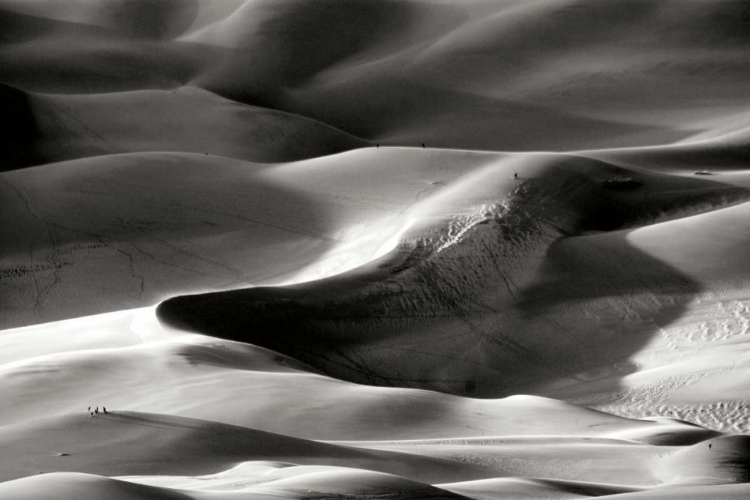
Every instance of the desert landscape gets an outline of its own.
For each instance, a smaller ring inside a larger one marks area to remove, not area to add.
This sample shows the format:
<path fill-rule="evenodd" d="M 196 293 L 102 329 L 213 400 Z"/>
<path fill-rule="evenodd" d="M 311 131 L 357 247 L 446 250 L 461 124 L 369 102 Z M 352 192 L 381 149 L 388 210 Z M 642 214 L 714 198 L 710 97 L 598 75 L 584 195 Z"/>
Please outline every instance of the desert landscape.
<path fill-rule="evenodd" d="M 618 499 L 740 500 L 750 498 L 750 6 L 747 0 L 0 0 L 0 500 L 175 500 Z"/>

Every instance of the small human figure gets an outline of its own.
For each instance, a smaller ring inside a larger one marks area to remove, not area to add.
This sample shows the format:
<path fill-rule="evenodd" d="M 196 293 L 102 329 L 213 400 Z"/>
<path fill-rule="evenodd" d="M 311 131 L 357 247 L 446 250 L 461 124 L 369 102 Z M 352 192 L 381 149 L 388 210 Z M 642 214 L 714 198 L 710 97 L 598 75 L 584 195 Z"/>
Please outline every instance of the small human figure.
<path fill-rule="evenodd" d="M 104 408 L 103 406 L 103 413 L 106 414 L 108 413 L 105 406 Z"/>
<path fill-rule="evenodd" d="M 514 173 L 514 179 L 518 180 L 516 179 L 518 179 L 518 174 L 516 173 Z"/>
<path fill-rule="evenodd" d="M 90 412 L 91 412 L 91 407 L 89 406 L 87 411 Z"/>
<path fill-rule="evenodd" d="M 95 409 L 95 414 L 98 414 L 99 412 L 98 405 Z"/>
<path fill-rule="evenodd" d="M 422 148 L 425 148 L 425 143 L 422 143 Z"/>
<path fill-rule="evenodd" d="M 708 447 L 710 451 L 712 447 L 712 444 L 709 444 Z"/>
<path fill-rule="evenodd" d="M 376 148 L 379 148 L 379 143 L 376 143 Z"/>

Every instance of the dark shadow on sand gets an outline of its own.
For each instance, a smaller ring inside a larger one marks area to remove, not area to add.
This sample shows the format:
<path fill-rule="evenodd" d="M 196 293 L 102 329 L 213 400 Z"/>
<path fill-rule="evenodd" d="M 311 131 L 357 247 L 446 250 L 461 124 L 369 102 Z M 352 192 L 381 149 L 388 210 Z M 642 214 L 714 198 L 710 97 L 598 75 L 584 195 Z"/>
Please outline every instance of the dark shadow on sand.
<path fill-rule="evenodd" d="M 35 150 L 35 142 L 39 136 L 39 132 L 29 96 L 20 90 L 0 83 L 0 171 L 6 171 L 26 166 L 34 163 L 36 159 Z"/>
<path fill-rule="evenodd" d="M 699 285 L 683 274 L 627 244 L 627 230 L 594 234 L 589 233 L 606 230 L 643 225 L 659 210 L 680 208 L 669 194 L 672 181 L 665 176 L 631 173 L 665 195 L 643 197 L 644 186 L 633 180 L 627 193 L 579 174 L 528 182 L 512 213 L 473 227 L 460 243 L 437 253 L 418 245 L 402 249 L 353 272 L 314 282 L 282 288 L 258 288 L 169 299 L 158 306 L 157 315 L 165 324 L 213 336 L 254 344 L 289 355 L 336 378 L 364 384 L 421 388 L 477 397 L 500 397 L 516 393 L 534 393 L 560 383 L 583 383 L 600 378 L 618 379 L 632 370 L 627 359 L 647 343 L 659 328 L 679 318 L 690 299 L 701 291 Z M 715 184 L 686 184 L 680 179 L 683 208 L 693 188 L 696 206 L 706 201 L 707 189 L 713 189 L 715 200 L 747 199 L 747 190 Z M 520 256 L 541 261 L 534 279 L 521 284 Z M 533 239 L 555 232 L 559 235 L 534 251 Z M 602 211 L 622 205 L 614 218 L 602 217 Z M 566 158 L 568 170 L 589 160 Z M 588 202 L 565 205 L 586 195 Z"/>

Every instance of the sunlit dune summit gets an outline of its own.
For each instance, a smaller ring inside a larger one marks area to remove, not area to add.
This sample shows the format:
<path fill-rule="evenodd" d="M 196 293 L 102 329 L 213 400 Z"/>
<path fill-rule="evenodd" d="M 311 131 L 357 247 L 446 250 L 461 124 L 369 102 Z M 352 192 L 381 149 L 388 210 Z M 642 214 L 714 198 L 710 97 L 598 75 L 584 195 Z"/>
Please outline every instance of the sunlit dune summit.
<path fill-rule="evenodd" d="M 0 0 L 0 499 L 18 500 L 441 499 L 743 499 L 750 496 L 750 260 L 750 2 L 734 0 Z"/>

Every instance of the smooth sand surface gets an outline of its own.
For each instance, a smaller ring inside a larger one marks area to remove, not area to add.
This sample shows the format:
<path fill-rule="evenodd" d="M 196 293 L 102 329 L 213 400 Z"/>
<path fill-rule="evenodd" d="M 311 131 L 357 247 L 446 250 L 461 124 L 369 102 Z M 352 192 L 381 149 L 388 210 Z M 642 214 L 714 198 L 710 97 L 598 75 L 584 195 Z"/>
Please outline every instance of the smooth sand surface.
<path fill-rule="evenodd" d="M 738 0 L 0 0 L 0 500 L 454 499 L 744 499 L 750 496 L 750 310 L 748 244 L 750 240 L 750 4 Z"/>
<path fill-rule="evenodd" d="M 13 120 L 27 122 L 27 137 L 9 145 L 11 154 L 5 156 L 1 167 L 16 168 L 20 165 L 38 165 L 65 160 L 119 153 L 156 151 L 192 153 L 228 157 L 258 162 L 275 162 L 296 160 L 325 155 L 364 146 L 366 142 L 322 123 L 296 115 L 234 102 L 195 87 L 182 87 L 171 90 L 142 90 L 102 94 L 64 95 L 33 93 L 18 94 L 16 89 L 0 87 L 1 99 L 15 110 Z"/>

